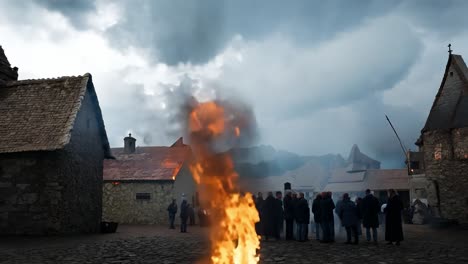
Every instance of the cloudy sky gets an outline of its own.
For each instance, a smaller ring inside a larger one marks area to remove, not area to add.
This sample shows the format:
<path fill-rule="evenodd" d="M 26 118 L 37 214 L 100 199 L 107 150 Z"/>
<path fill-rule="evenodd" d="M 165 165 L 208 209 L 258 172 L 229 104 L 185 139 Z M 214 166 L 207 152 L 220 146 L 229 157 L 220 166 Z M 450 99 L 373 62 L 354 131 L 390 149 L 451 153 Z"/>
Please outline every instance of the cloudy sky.
<path fill-rule="evenodd" d="M 20 79 L 41 78 L 91 73 L 99 98 L 109 138 L 113 147 L 122 146 L 124 135 L 131 131 L 137 138 L 140 145 L 168 145 L 177 138 L 177 129 L 171 121 L 172 107 L 178 96 L 189 93 L 208 98 L 213 91 L 240 99 L 250 105 L 255 113 L 260 135 L 259 144 L 269 144 L 278 148 L 306 155 L 334 153 L 348 154 L 352 144 L 357 143 L 362 151 L 382 161 L 385 168 L 400 167 L 404 158 L 397 141 L 385 118 L 385 113 L 389 116 L 407 147 L 417 149 L 413 144 L 418 137 L 441 81 L 447 58 L 447 44 L 452 43 L 454 52 L 468 57 L 468 0 L 414 0 L 410 1 L 332 0 L 327 1 L 301 0 L 289 1 L 209 0 L 197 1 L 173 0 L 169 1 L 119 0 L 42 0 L 28 1 L 0 0 L 0 41 L 12 65 L 19 67 Z"/>

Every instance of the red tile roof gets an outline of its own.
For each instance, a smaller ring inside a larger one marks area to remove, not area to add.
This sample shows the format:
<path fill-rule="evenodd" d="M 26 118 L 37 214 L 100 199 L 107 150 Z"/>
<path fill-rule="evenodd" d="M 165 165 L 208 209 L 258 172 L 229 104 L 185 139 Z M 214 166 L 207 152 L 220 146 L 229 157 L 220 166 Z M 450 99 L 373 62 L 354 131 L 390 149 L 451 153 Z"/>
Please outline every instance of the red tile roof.
<path fill-rule="evenodd" d="M 123 153 L 123 148 L 113 148 L 112 152 L 116 159 L 114 160 L 104 160 L 104 181 L 116 181 L 120 180 L 131 181 L 139 181 L 137 180 L 149 181 L 174 180 L 181 168 L 190 156 L 191 150 L 189 146 L 177 146 L 173 147 L 137 147 L 135 153 L 129 154 Z"/>

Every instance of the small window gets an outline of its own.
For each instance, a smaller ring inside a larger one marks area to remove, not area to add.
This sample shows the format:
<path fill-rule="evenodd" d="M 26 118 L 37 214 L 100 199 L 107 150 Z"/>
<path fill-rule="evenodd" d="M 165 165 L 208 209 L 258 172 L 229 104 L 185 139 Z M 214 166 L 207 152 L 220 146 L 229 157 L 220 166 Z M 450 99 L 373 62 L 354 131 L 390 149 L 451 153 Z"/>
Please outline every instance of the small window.
<path fill-rule="evenodd" d="M 410 165 L 411 167 L 411 169 L 414 169 L 419 170 L 420 169 L 420 165 L 419 161 L 411 161 Z"/>
<path fill-rule="evenodd" d="M 151 194 L 149 193 L 136 193 L 136 200 L 150 200 L 151 198 Z"/>
<path fill-rule="evenodd" d="M 434 159 L 437 160 L 441 160 L 442 158 L 442 144 L 437 144 L 434 151 Z"/>
<path fill-rule="evenodd" d="M 453 76 L 453 72 L 450 72 L 450 76 L 452 77 Z"/>

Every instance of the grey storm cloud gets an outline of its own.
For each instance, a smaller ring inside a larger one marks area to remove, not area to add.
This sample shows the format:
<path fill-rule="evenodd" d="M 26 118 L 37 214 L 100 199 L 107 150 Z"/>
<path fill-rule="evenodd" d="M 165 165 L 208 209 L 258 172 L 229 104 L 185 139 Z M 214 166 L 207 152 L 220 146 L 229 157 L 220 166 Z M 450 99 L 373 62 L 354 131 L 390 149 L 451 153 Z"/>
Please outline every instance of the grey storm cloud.
<path fill-rule="evenodd" d="M 83 29 L 87 27 L 87 23 L 84 17 L 87 13 L 96 11 L 96 5 L 95 0 L 34 0 L 37 4 L 46 8 L 52 11 L 58 12 L 62 14 L 67 18 L 68 18 L 72 25 L 79 29 Z"/>
<path fill-rule="evenodd" d="M 222 67 L 218 81 L 223 92 L 232 88 L 248 101 L 255 112 L 262 140 L 275 146 L 303 154 L 336 152 L 346 152 L 356 142 L 362 151 L 382 161 L 385 167 L 398 167 L 402 165 L 403 157 L 398 143 L 385 118 L 385 113 L 390 116 L 407 147 L 414 148 L 414 143 L 425 120 L 440 80 L 433 80 L 434 75 L 442 75 L 443 62 L 440 58 L 446 54 L 445 47 L 452 39 L 465 39 L 466 33 L 468 0 L 433 0 L 391 1 L 369 0 L 356 1 L 338 0 L 321 1 L 307 0 L 288 1 L 208 0 L 193 1 L 175 0 L 116 0 L 121 12 L 116 24 L 107 29 L 103 35 L 114 48 L 123 50 L 133 47 L 147 53 L 150 67 L 158 63 L 168 64 L 171 69 L 180 70 L 179 63 L 190 63 L 195 66 L 202 66 L 223 52 L 241 35 L 240 53 L 243 61 L 236 63 L 228 60 Z M 139 138 L 140 144 L 168 144 L 180 135 L 180 109 L 197 87 L 196 80 L 184 78 L 179 85 L 156 85 L 162 89 L 162 94 L 150 95 L 143 92 L 148 87 L 110 80 L 107 84 L 117 87 L 113 93 L 100 96 L 110 139 L 114 145 L 120 145 L 125 133 L 132 132 Z M 96 11 L 97 2 L 90 0 L 80 1 L 36 0 L 31 2 L 6 0 L 11 19 L 23 23 L 34 23 L 34 16 L 28 15 L 22 20 L 23 13 L 34 14 L 32 7 L 38 6 L 63 14 L 77 29 L 86 29 L 89 25 L 85 15 Z M 403 94 L 413 95 L 415 103 L 398 99 Z M 166 109 L 154 108 L 161 100 L 167 104 Z M 127 69 L 118 75 L 124 76 L 133 70 Z M 440 56 L 433 48 L 440 45 Z M 464 45 L 463 41 L 453 46 L 458 47 Z M 413 79 L 405 83 L 410 73 Z"/>
<path fill-rule="evenodd" d="M 343 31 L 359 24 L 366 18 L 377 16 L 390 10 L 395 4 L 382 1 L 367 0 L 363 1 L 314 1 L 302 0 L 292 3 L 278 0 L 266 1 L 254 1 L 240 0 L 236 1 L 222 0 L 190 1 L 177 0 L 169 1 L 124 1 L 125 19 L 113 26 L 108 33 L 114 44 L 121 46 L 135 45 L 150 50 L 154 58 L 168 64 L 176 64 L 180 62 L 203 63 L 209 60 L 219 52 L 234 35 L 239 34 L 248 39 L 257 39 L 276 31 L 288 32 L 292 38 L 307 45 L 313 40 L 316 42 L 333 36 L 338 32 Z"/>

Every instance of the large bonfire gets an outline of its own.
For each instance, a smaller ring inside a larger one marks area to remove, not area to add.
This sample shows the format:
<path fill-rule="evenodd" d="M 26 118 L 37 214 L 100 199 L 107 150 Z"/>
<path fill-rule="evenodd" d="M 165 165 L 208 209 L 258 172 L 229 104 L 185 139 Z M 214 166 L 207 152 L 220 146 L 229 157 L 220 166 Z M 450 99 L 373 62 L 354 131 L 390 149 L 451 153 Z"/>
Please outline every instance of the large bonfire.
<path fill-rule="evenodd" d="M 219 145 L 229 139 L 235 139 L 241 137 L 243 123 L 242 118 L 216 101 L 209 102 L 197 103 L 191 107 L 189 116 L 188 125 L 190 141 L 194 154 L 194 160 L 190 167 L 191 171 L 198 186 L 202 205 L 210 210 L 212 223 L 210 233 L 211 245 L 211 262 L 226 264 L 247 264 L 256 263 L 260 260 L 256 250 L 260 248 L 260 242 L 255 230 L 255 223 L 259 221 L 259 215 L 255 207 L 252 195 L 240 193 L 237 184 L 238 176 L 234 169 L 232 157 L 224 151 L 219 151 Z"/>

